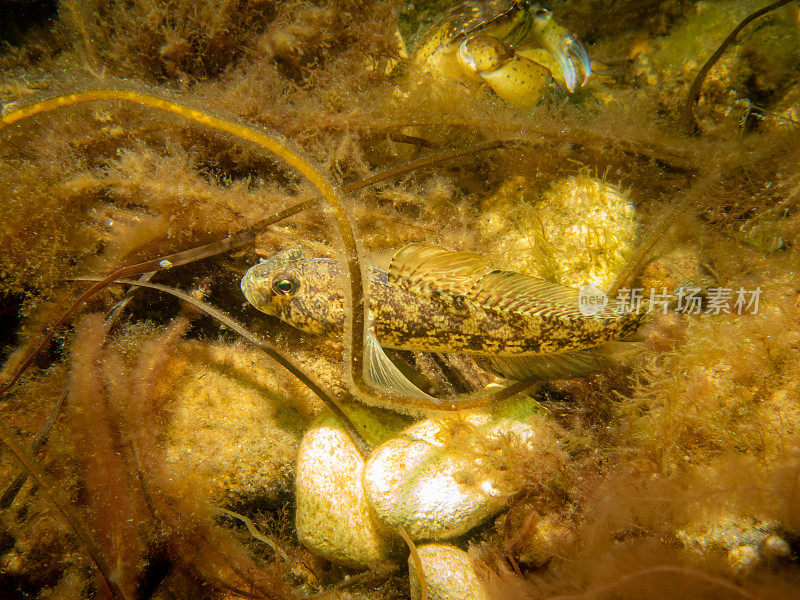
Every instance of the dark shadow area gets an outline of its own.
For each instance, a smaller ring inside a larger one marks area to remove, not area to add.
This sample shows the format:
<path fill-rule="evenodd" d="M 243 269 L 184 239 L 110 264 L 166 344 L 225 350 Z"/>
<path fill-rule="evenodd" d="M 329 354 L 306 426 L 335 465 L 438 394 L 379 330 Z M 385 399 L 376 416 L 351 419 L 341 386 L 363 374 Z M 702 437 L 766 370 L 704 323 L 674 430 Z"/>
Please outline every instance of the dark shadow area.
<path fill-rule="evenodd" d="M 58 3 L 54 0 L 0 0 L 0 48 L 4 42 L 14 45 L 20 44 L 25 35 L 31 28 L 44 25 L 58 15 Z"/>

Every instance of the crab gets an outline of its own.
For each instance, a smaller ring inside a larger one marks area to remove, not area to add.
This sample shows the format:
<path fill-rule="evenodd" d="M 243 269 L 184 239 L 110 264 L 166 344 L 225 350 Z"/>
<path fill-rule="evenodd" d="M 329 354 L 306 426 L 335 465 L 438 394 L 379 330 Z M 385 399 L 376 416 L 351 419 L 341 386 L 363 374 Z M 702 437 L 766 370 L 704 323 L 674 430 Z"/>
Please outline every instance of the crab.
<path fill-rule="evenodd" d="M 521 107 L 531 107 L 539 102 L 544 92 L 553 81 L 553 71 L 534 54 L 546 49 L 563 74 L 564 84 L 568 91 L 573 92 L 579 82 L 573 55 L 579 60 L 584 76 L 581 85 L 586 83 L 591 73 L 590 59 L 585 48 L 569 30 L 555 22 L 549 10 L 529 0 L 469 0 L 451 8 L 423 34 L 413 54 L 413 60 L 425 70 L 439 76 L 486 84 L 501 98 L 510 104 Z"/>

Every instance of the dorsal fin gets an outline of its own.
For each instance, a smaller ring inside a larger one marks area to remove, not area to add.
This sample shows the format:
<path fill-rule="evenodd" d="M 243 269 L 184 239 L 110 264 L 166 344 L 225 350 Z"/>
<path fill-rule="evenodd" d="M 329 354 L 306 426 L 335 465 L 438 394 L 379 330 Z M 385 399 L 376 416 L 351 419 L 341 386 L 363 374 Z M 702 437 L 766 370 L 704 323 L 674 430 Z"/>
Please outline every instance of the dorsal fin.
<path fill-rule="evenodd" d="M 401 248 L 392 258 L 389 269 L 389 281 L 420 295 L 429 295 L 431 290 L 467 296 L 478 280 L 492 271 L 487 259 L 469 252 L 452 252 L 440 246 L 420 244 L 410 244 Z"/>
<path fill-rule="evenodd" d="M 420 295 L 427 296 L 433 291 L 446 292 L 467 297 L 483 308 L 523 314 L 573 318 L 580 317 L 585 318 L 580 311 L 578 290 L 525 275 L 492 269 L 486 258 L 467 252 L 453 252 L 439 246 L 416 244 L 410 244 L 400 249 L 392 259 L 389 270 L 389 281 Z M 597 316 L 603 318 L 615 315 L 609 311 Z"/>
<path fill-rule="evenodd" d="M 471 298 L 485 308 L 527 315 L 582 317 L 580 310 L 578 290 L 543 280 L 520 274 L 496 270 L 483 277 L 472 291 Z"/>

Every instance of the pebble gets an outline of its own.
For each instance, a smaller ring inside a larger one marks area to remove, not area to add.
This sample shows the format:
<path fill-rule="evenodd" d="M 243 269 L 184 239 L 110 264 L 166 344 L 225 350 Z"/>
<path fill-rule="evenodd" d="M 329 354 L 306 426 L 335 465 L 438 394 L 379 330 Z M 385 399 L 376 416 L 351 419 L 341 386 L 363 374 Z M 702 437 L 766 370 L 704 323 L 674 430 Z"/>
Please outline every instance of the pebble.
<path fill-rule="evenodd" d="M 453 546 L 438 544 L 429 544 L 417 548 L 427 587 L 429 600 L 488 600 L 488 595 L 475 570 L 471 560 L 466 552 Z M 410 555 L 408 561 L 411 592 L 411 600 L 417 600 L 421 599 L 421 587 L 413 559 Z"/>
<path fill-rule="evenodd" d="M 364 486 L 367 499 L 382 522 L 392 529 L 402 525 L 414 540 L 443 540 L 463 534 L 498 513 L 522 485 L 504 463 L 528 449 L 543 450 L 549 461 L 541 468 L 546 469 L 557 461 L 561 453 L 551 425 L 546 418 L 536 414 L 538 404 L 526 397 L 491 410 L 473 411 L 455 416 L 431 418 L 414 424 L 376 449 L 368 460 L 364 474 Z"/>
<path fill-rule="evenodd" d="M 380 526 L 371 513 L 362 484 L 364 461 L 356 446 L 335 418 L 327 414 L 318 418 L 305 434 L 300 446 L 296 467 L 296 527 L 298 538 L 304 546 L 317 555 L 346 566 L 375 568 L 389 560 L 394 550 L 399 547 L 396 534 Z"/>

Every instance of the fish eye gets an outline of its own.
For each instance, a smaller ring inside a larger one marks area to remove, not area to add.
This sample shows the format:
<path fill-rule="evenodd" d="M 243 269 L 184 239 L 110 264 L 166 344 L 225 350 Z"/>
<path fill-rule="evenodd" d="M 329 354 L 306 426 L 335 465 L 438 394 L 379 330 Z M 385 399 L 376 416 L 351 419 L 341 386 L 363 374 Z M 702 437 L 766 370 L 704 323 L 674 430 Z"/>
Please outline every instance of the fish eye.
<path fill-rule="evenodd" d="M 290 297 L 295 295 L 299 289 L 299 282 L 294 278 L 283 276 L 285 277 L 279 277 L 274 280 L 272 284 L 272 289 L 276 294 Z"/>

